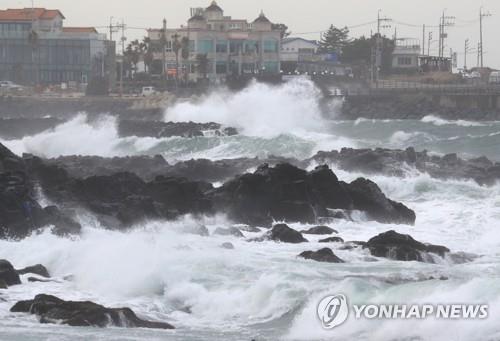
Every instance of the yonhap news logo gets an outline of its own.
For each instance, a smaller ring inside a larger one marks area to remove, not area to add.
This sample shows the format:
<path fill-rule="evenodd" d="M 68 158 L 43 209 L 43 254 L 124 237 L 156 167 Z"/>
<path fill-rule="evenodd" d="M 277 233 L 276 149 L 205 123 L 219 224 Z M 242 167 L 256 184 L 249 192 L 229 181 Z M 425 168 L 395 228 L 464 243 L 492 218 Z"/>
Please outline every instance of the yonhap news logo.
<path fill-rule="evenodd" d="M 348 318 L 351 313 L 356 320 L 363 319 L 422 319 L 432 318 L 439 319 L 460 319 L 483 320 L 488 318 L 489 314 L 489 306 L 486 304 L 424 304 L 420 305 L 416 304 L 379 304 L 353 305 L 349 306 L 347 298 L 344 294 L 326 296 L 319 303 L 317 307 L 317 315 L 324 329 L 333 329 L 343 324 Z"/>
<path fill-rule="evenodd" d="M 317 311 L 319 319 L 321 320 L 322 324 L 325 329 L 332 329 L 340 325 L 346 321 L 349 314 L 349 310 L 346 296 L 342 295 L 334 295 L 325 297 L 318 305 Z"/>

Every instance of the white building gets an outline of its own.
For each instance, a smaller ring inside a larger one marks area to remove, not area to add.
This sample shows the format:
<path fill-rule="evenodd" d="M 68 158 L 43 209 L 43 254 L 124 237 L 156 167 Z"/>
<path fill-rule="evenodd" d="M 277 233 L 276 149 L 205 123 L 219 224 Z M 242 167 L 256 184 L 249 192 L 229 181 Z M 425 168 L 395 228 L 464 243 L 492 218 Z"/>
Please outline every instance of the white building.
<path fill-rule="evenodd" d="M 281 32 L 262 12 L 256 19 L 250 22 L 244 19 L 234 19 L 229 16 L 225 16 L 221 7 L 214 1 L 206 8 L 192 9 L 190 18 L 185 26 L 175 29 L 157 29 L 149 30 L 149 37 L 156 50 L 154 54 L 154 63 L 161 65 L 165 57 L 165 65 L 164 69 L 169 78 L 187 79 L 193 81 L 206 77 L 212 81 L 220 81 L 229 76 L 238 76 L 246 74 L 280 74 Z M 204 67 L 200 61 L 203 57 L 208 62 Z M 165 56 L 162 50 L 165 46 Z"/>
<path fill-rule="evenodd" d="M 0 79 L 6 79 L 25 84 L 37 84 L 86 83 L 94 77 L 104 77 L 112 85 L 115 79 L 115 43 L 107 40 L 106 35 L 98 33 L 94 27 L 63 27 L 64 15 L 58 10 L 53 10 L 42 8 L 23 8 L 21 9 L 12 9 L 0 10 Z"/>
<path fill-rule="evenodd" d="M 415 72 L 419 70 L 420 66 L 421 47 L 418 40 L 414 39 L 398 39 L 395 46 L 394 50 L 392 54 L 392 69 L 396 72 Z"/>
<path fill-rule="evenodd" d="M 292 62 L 309 61 L 313 61 L 318 50 L 319 46 L 317 42 L 312 40 L 308 40 L 297 37 L 292 38 L 287 38 L 283 39 L 281 49 L 281 62 Z"/>

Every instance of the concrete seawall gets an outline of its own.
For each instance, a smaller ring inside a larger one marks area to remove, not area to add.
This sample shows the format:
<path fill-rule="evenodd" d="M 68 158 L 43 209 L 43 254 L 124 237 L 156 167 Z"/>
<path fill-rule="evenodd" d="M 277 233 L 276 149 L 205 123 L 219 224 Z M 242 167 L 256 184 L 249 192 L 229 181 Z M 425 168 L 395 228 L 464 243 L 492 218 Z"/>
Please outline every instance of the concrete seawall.
<path fill-rule="evenodd" d="M 421 93 L 410 94 L 392 93 L 383 94 L 350 96 L 345 98 L 342 108 L 341 116 L 345 119 L 355 119 L 359 118 L 378 119 L 420 119 L 428 115 L 436 115 L 448 119 L 459 119 L 476 121 L 495 120 L 500 120 L 500 96 L 494 95 L 466 94 L 443 94 Z"/>
<path fill-rule="evenodd" d="M 79 113 L 84 112 L 90 115 L 96 115 L 106 113 L 113 115 L 119 115 L 124 118 L 153 120 L 160 119 L 163 114 L 165 108 L 175 102 L 175 98 L 171 96 L 140 98 L 125 97 L 127 98 L 112 97 L 34 97 L 0 97 L 0 118 L 38 118 L 48 116 L 59 118 L 67 118 Z"/>

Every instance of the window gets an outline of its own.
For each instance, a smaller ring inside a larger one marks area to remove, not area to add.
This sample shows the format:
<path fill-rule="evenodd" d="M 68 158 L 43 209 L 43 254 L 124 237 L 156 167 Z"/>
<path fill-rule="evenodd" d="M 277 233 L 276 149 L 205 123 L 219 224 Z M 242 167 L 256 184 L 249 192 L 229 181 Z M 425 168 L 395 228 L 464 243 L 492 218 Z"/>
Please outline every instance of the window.
<path fill-rule="evenodd" d="M 171 52 L 172 50 L 172 41 L 166 41 L 165 47 L 167 52 Z"/>
<path fill-rule="evenodd" d="M 265 41 L 264 42 L 264 52 L 272 53 L 278 51 L 278 42 L 274 40 L 267 40 Z"/>
<path fill-rule="evenodd" d="M 216 73 L 219 74 L 226 74 L 227 72 L 227 63 L 222 61 L 217 61 L 216 66 Z"/>
<path fill-rule="evenodd" d="M 263 63 L 263 71 L 266 73 L 278 73 L 279 71 L 279 62 L 272 61 L 268 61 Z"/>
<path fill-rule="evenodd" d="M 216 44 L 216 52 L 219 53 L 227 53 L 228 49 L 228 42 L 225 40 L 218 40 Z"/>
<path fill-rule="evenodd" d="M 403 66 L 409 66 L 413 64 L 412 61 L 412 57 L 398 57 L 398 65 Z"/>
<path fill-rule="evenodd" d="M 230 42 L 230 53 L 239 53 L 239 51 L 242 51 L 243 53 L 243 41 L 239 40 L 233 40 L 231 41 Z"/>
<path fill-rule="evenodd" d="M 250 40 L 245 42 L 245 52 L 248 53 L 252 53 L 257 51 L 258 49 L 258 42 L 256 41 Z"/>
<path fill-rule="evenodd" d="M 199 40 L 198 43 L 198 53 L 209 53 L 213 52 L 214 48 L 213 44 L 214 45 L 212 40 Z"/>

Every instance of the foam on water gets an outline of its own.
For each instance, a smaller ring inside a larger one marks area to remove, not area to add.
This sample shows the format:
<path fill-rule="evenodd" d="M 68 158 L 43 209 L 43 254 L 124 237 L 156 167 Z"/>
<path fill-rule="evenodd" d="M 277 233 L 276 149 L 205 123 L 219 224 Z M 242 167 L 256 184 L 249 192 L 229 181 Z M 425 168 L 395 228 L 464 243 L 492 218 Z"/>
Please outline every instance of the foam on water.
<path fill-rule="evenodd" d="M 165 121 L 184 122 L 188 121 L 201 122 L 216 122 L 237 128 L 246 136 L 273 137 L 283 134 L 298 134 L 313 132 L 325 132 L 324 120 L 319 106 L 320 92 L 310 80 L 298 79 L 279 86 L 273 86 L 255 82 L 241 92 L 236 93 L 220 90 L 203 98 L 197 103 L 188 102 L 178 104 L 172 108 L 167 109 L 165 116 Z"/>
<path fill-rule="evenodd" d="M 340 340 L 396 340 L 499 339 L 500 269 L 500 186 L 482 187 L 471 181 L 446 181 L 433 179 L 408 167 L 405 178 L 369 175 L 390 198 L 404 203 L 416 211 L 417 221 L 414 227 L 381 224 L 365 221 L 363 215 L 357 215 L 353 221 L 336 221 L 334 227 L 345 240 L 366 240 L 390 229 L 410 234 L 418 240 L 447 246 L 454 252 L 463 251 L 483 256 L 468 264 L 455 264 L 449 259 L 433 264 L 395 262 L 382 259 L 375 261 L 365 249 L 343 250 L 340 243 L 328 245 L 346 264 L 323 264 L 296 258 L 301 251 L 322 249 L 317 236 L 307 236 L 311 243 L 299 245 L 277 244 L 272 242 L 250 243 L 232 236 L 216 236 L 202 237 L 185 232 L 194 226 L 205 225 L 212 233 L 216 227 L 227 227 L 233 224 L 221 216 L 199 219 L 186 217 L 173 222 L 150 221 L 127 232 L 104 230 L 89 214 L 79 217 L 84 228 L 82 235 L 71 239 L 58 237 L 45 230 L 18 242 L 0 240 L 0 258 L 10 259 L 17 268 L 40 263 L 45 264 L 60 283 L 27 283 L 0 291 L 0 339 L 13 340 L 63 339 L 86 340 L 176 340 L 265 339 L 316 340 L 336 338 Z M 319 93 L 310 81 L 299 80 L 280 86 L 253 84 L 242 93 L 216 92 L 196 102 L 178 104 L 165 112 L 165 120 L 206 122 L 214 121 L 241 129 L 240 136 L 156 139 L 118 136 L 115 119 L 108 117 L 91 122 L 82 114 L 48 132 L 4 143 L 18 154 L 26 152 L 49 157 L 71 154 L 113 156 L 144 154 L 162 154 L 169 160 L 196 158 L 222 158 L 275 155 L 305 158 L 320 150 L 338 149 L 342 147 L 381 147 L 403 148 L 411 145 L 434 152 L 463 152 L 473 156 L 487 155 L 500 160 L 498 148 L 500 124 L 493 122 L 474 124 L 458 121 L 440 121 L 429 117 L 421 121 L 385 120 L 329 121 L 321 112 L 318 99 Z M 107 329 L 98 331 L 40 324 L 32 317 L 7 312 L 14 301 L 31 298 L 38 293 L 54 294 L 65 299 L 90 300 L 112 307 L 129 306 L 144 317 L 172 322 L 179 330 L 172 332 Z M 332 332 L 323 331 L 316 317 L 316 305 L 323 296 L 342 292 L 356 303 L 382 302 L 387 303 L 489 303 L 491 318 L 485 321 L 351 321 Z M 351 181 L 365 174 L 341 171 L 330 165 L 341 180 Z M 231 242 L 236 250 L 227 250 L 220 247 L 223 242 Z M 447 276 L 449 281 L 426 280 L 430 277 Z M 72 282 L 61 280 L 67 274 L 75 275 Z M 244 233 L 250 239 L 259 233 Z M 307 226 L 291 225 L 299 230 Z"/>
<path fill-rule="evenodd" d="M 217 228 L 232 225 L 223 217 L 206 218 L 200 221 L 188 216 L 175 222 L 152 222 L 139 226 L 127 233 L 103 230 L 91 220 L 81 218 L 85 227 L 81 236 L 73 239 L 56 237 L 47 232 L 36 234 L 19 242 L 0 241 L 0 258 L 8 258 L 18 267 L 39 263 L 45 264 L 57 279 L 72 273 L 75 281 L 58 284 L 25 284 L 4 293 L 10 302 L 0 304 L 0 320 L 13 317 L 7 311 L 13 300 L 29 298 L 39 292 L 52 293 L 67 299 L 90 299 L 109 306 L 130 306 L 143 316 L 168 321 L 179 327 L 181 331 L 194 330 L 215 331 L 257 336 L 270 340 L 282 337 L 294 340 L 313 340 L 331 337 L 331 333 L 324 332 L 316 319 L 315 306 L 323 295 L 342 292 L 356 302 L 444 303 L 453 302 L 490 303 L 492 317 L 499 313 L 496 303 L 500 303 L 499 266 L 500 235 L 497 228 L 500 217 L 500 186 L 485 188 L 469 182 L 435 180 L 424 174 L 414 174 L 403 179 L 381 176 L 372 177 L 391 198 L 403 201 L 416 211 L 418 219 L 414 227 L 381 224 L 359 220 L 352 222 L 339 221 L 334 225 L 344 240 L 366 240 L 377 234 L 391 229 L 410 234 L 418 240 L 445 245 L 456 251 L 472 252 L 483 256 L 472 263 L 459 265 L 444 261 L 437 264 L 403 263 L 384 260 L 367 262 L 368 253 L 363 250 L 341 250 L 339 245 L 329 245 L 347 264 L 322 264 L 298 259 L 296 255 L 305 250 L 316 250 L 326 245 L 317 243 L 318 237 L 309 235 L 310 244 L 297 245 L 277 244 L 272 242 L 252 243 L 230 236 L 215 236 L 203 237 L 182 232 L 195 225 L 204 224 L 212 232 Z M 354 338 L 381 340 L 388 335 L 397 340 L 415 336 L 426 340 L 438 335 L 447 340 L 444 329 L 451 324 L 457 335 L 474 337 L 473 330 L 481 329 L 485 339 L 499 334 L 500 328 L 491 319 L 486 321 L 456 323 L 430 320 L 419 322 L 417 330 L 415 321 L 349 322 L 334 332 L 341 340 Z M 349 181 L 361 175 L 335 170 L 340 178 Z M 421 281 L 431 276 L 438 278 L 445 275 L 449 281 Z M 231 242 L 236 250 L 225 250 L 219 246 L 224 242 Z M 29 323 L 30 318 L 18 316 L 18 320 Z M 174 339 L 187 340 L 191 338 L 177 335 Z M 207 331 L 206 340 L 218 340 L 217 336 L 211 338 Z M 299 230 L 308 226 L 291 225 Z M 260 234 L 245 233 L 250 238 Z M 136 339 L 148 339 L 143 334 Z M 98 339 L 105 339 L 106 332 Z"/>

